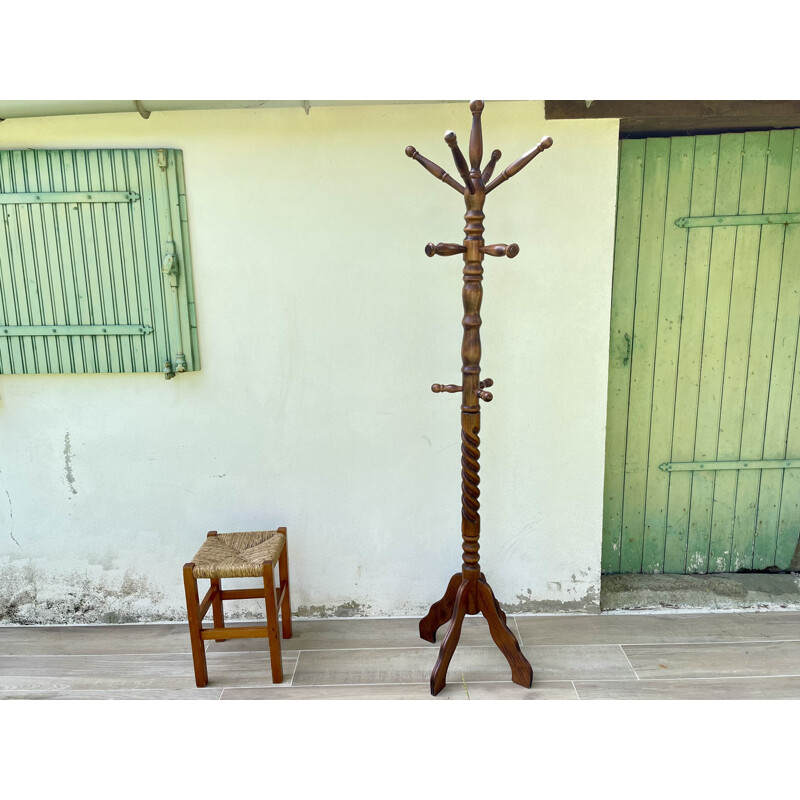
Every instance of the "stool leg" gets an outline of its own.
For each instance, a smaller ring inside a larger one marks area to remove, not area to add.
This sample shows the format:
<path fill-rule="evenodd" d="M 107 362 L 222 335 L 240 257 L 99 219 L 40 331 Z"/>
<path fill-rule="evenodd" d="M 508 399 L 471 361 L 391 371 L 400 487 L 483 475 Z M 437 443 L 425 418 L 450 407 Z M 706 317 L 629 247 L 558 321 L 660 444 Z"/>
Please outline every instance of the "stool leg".
<path fill-rule="evenodd" d="M 212 609 L 214 628 L 225 628 L 222 600 L 220 595 L 221 589 L 221 583 L 220 579 L 210 579 L 211 587 L 215 590 L 215 594 L 212 600 Z M 218 532 L 215 530 L 207 532 L 207 538 L 218 536 Z M 216 642 L 227 641 L 224 639 L 215 639 Z"/>
<path fill-rule="evenodd" d="M 194 563 L 188 563 L 184 565 L 183 572 L 189 629 L 190 633 L 196 685 L 201 688 L 208 684 L 208 677 L 204 643 L 201 637 L 202 622 L 199 616 L 199 598 L 196 578 L 193 573 Z"/>
<path fill-rule="evenodd" d="M 214 628 L 224 628 L 225 626 L 222 600 L 221 595 L 222 588 L 221 585 L 221 579 L 210 579 L 212 589 L 214 589 L 215 593 L 212 599 L 212 609 Z M 216 642 L 227 641 L 224 639 L 215 639 Z"/>
<path fill-rule="evenodd" d="M 272 561 L 267 561 L 263 566 L 264 591 L 265 599 L 270 657 L 273 682 L 278 683 L 283 682 L 283 674 L 280 636 L 278 630 L 278 614 L 274 578 L 274 566 Z"/>
<path fill-rule="evenodd" d="M 281 585 L 285 585 L 285 590 L 280 612 L 283 638 L 287 639 L 292 637 L 291 604 L 290 600 L 289 579 L 288 552 L 288 538 L 286 538 L 283 550 L 279 559 L 279 580 Z M 276 529 L 286 537 L 286 533 L 287 529 L 283 526 Z"/>

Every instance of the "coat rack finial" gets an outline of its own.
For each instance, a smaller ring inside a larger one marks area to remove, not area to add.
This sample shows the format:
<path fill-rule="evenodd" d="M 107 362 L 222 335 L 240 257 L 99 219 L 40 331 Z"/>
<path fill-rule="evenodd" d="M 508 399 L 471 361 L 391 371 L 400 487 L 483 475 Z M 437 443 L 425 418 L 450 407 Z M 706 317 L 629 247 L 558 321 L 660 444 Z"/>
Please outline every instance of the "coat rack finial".
<path fill-rule="evenodd" d="M 470 107 L 473 117 L 469 148 L 470 162 L 472 170 L 479 171 L 482 158 L 483 143 L 482 139 L 481 116 L 485 103 L 481 100 L 475 100 L 470 103 Z"/>

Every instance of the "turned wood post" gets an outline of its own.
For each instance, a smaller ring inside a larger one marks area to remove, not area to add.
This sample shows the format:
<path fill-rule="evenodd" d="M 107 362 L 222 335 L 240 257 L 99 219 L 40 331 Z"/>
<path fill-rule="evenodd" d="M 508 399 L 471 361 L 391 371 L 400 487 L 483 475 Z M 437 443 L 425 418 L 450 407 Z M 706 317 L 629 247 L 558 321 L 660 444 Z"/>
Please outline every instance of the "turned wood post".
<path fill-rule="evenodd" d="M 509 166 L 493 181 L 487 184 L 502 153 L 496 149 L 482 172 L 483 143 L 481 119 L 484 102 L 477 100 L 470 103 L 472 118 L 468 152 L 469 164 L 460 149 L 454 131 L 446 131 L 444 138 L 451 152 L 463 186 L 432 161 L 423 157 L 412 145 L 404 151 L 433 175 L 462 194 L 466 206 L 463 244 L 429 243 L 424 250 L 429 257 L 463 254 L 462 382 L 460 386 L 453 384 L 433 384 L 431 388 L 434 393 L 461 393 L 461 451 L 462 571 L 451 578 L 444 596 L 434 604 L 420 623 L 420 636 L 434 643 L 438 628 L 450 618 L 450 623 L 431 677 L 431 691 L 435 695 L 443 688 L 448 665 L 457 645 L 464 615 L 482 613 L 487 619 L 493 639 L 506 657 L 512 669 L 512 681 L 529 688 L 532 681 L 532 670 L 513 634 L 507 626 L 505 616 L 480 570 L 479 555 L 480 521 L 479 509 L 480 401 L 489 402 L 494 397 L 486 388 L 493 385 L 491 379 L 480 379 L 481 342 L 480 338 L 483 268 L 483 255 L 515 257 L 520 251 L 517 244 L 484 244 L 484 203 L 490 191 L 517 173 L 537 155 L 553 143 L 547 136 L 535 147 Z"/>

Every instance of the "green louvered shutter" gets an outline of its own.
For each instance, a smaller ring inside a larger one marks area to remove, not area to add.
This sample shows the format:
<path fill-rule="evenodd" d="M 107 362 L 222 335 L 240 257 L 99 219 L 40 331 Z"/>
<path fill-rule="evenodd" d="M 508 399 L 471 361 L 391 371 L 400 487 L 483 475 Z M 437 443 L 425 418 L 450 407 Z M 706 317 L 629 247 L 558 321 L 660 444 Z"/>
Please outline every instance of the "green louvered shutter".
<path fill-rule="evenodd" d="M 199 369 L 195 312 L 182 159 L 179 150 L 120 149 L 116 150 L 40 150 L 0 151 L 0 374 L 91 373 L 177 372 Z"/>

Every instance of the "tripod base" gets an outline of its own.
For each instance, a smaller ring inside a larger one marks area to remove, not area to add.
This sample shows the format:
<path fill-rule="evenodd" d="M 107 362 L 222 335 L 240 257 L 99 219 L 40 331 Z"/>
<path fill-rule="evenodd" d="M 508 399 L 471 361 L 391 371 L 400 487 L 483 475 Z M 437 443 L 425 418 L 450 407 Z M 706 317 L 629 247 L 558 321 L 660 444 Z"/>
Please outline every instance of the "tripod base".
<path fill-rule="evenodd" d="M 420 637 L 430 642 L 435 642 L 437 630 L 449 619 L 450 623 L 441 645 L 439 655 L 431 676 L 430 684 L 432 695 L 437 695 L 446 684 L 446 672 L 459 640 L 464 616 L 481 613 L 487 620 L 492 638 L 510 664 L 513 682 L 526 688 L 531 688 L 533 677 L 532 667 L 522 653 L 516 638 L 506 624 L 506 616 L 495 597 L 483 574 L 475 570 L 465 570 L 452 576 L 442 599 L 433 604 L 428 613 L 419 623 Z"/>

